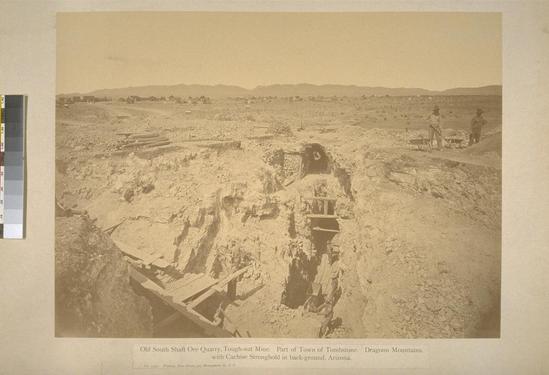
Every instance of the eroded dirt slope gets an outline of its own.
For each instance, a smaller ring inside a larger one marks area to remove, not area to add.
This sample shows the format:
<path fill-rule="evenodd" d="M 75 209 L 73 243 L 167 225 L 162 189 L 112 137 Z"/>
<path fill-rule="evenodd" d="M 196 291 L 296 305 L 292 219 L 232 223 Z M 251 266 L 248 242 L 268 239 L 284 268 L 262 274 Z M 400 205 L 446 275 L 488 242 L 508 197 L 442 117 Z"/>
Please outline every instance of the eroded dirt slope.
<path fill-rule="evenodd" d="M 56 217 L 56 231 L 55 282 L 56 290 L 55 300 L 56 328 L 56 336 L 115 337 L 152 337 L 152 322 L 151 307 L 147 299 L 136 294 L 130 285 L 128 266 L 122 255 L 110 239 L 90 222 L 86 217 L 75 215 L 68 217 Z"/>

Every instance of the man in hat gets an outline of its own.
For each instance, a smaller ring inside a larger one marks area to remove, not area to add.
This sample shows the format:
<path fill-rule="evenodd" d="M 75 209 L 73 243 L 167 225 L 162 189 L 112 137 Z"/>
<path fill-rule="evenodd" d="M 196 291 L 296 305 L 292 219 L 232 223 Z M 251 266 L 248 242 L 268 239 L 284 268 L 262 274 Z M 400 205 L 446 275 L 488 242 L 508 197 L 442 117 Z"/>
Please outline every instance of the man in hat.
<path fill-rule="evenodd" d="M 486 125 L 487 121 L 483 118 L 482 113 L 483 115 L 483 110 L 479 107 L 476 112 L 476 116 L 471 120 L 471 132 L 469 141 L 469 145 L 471 145 L 479 142 L 481 137 L 481 132 L 482 128 Z"/>
<path fill-rule="evenodd" d="M 438 105 L 434 106 L 432 114 L 428 117 L 429 129 L 429 143 L 431 150 L 433 146 L 433 138 L 436 138 L 437 144 L 437 149 L 440 150 L 442 149 L 442 133 L 440 125 L 441 121 L 440 110 Z"/>

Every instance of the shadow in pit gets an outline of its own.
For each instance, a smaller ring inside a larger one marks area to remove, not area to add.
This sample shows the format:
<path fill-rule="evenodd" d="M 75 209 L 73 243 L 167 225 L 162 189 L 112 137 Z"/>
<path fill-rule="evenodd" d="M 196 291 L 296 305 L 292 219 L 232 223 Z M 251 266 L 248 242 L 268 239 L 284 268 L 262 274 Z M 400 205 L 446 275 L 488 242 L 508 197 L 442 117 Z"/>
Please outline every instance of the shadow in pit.
<path fill-rule="evenodd" d="M 131 284 L 135 293 L 148 299 L 148 301 L 151 307 L 153 319 L 153 337 L 159 338 L 192 337 L 208 337 L 208 336 L 201 327 L 180 315 L 169 324 L 163 325 L 159 324 L 174 314 L 174 309 L 155 297 L 152 293 L 137 286 L 133 280 Z"/>
<path fill-rule="evenodd" d="M 304 252 L 300 252 L 294 257 L 289 265 L 289 271 L 287 280 L 281 298 L 281 303 L 291 308 L 297 308 L 303 305 L 307 302 L 312 303 L 313 308 L 319 306 L 331 297 L 333 305 L 337 302 L 338 294 L 334 291 L 329 291 L 331 273 L 330 269 L 332 262 L 336 259 L 331 242 L 334 237 L 339 231 L 339 224 L 335 218 L 313 218 L 311 221 L 312 243 L 313 247 L 312 252 L 308 255 Z M 316 278 L 319 274 L 320 278 Z"/>

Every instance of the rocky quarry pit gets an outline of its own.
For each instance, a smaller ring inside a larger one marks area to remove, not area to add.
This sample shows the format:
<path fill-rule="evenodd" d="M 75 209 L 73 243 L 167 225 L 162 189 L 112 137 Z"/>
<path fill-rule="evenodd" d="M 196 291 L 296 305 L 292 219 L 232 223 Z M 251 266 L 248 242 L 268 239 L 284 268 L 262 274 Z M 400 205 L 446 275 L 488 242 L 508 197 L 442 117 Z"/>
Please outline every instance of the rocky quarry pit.
<path fill-rule="evenodd" d="M 210 132 L 208 138 L 196 132 L 194 141 L 183 130 L 169 127 L 178 115 L 130 107 L 83 105 L 58 112 L 56 255 L 56 298 L 57 334 L 123 337 L 195 337 L 224 335 L 220 330 L 204 328 L 202 317 L 212 322 L 218 305 L 225 301 L 224 314 L 244 337 L 317 337 L 322 318 L 315 310 L 326 300 L 333 301 L 335 318 L 328 337 L 493 337 L 499 335 L 501 169 L 493 166 L 494 147 L 484 152 L 481 147 L 501 136 L 494 132 L 485 142 L 465 150 L 449 150 L 447 154 L 417 152 L 407 148 L 401 132 L 344 125 L 336 133 L 302 130 L 280 135 L 268 128 L 266 133 L 245 135 L 255 124 L 229 127 L 221 137 L 211 137 L 214 122 L 202 126 Z M 165 298 L 169 290 L 173 302 L 184 301 L 200 315 L 189 318 L 174 313 L 174 305 Z M 180 294 L 195 278 L 215 289 L 212 293 L 205 287 L 191 296 Z M 86 128 L 85 135 L 73 131 L 89 121 L 105 125 Z M 215 285 L 241 270 L 223 289 Z M 132 123 L 114 111 L 126 111 Z M 117 132 L 106 130 L 116 123 Z"/>

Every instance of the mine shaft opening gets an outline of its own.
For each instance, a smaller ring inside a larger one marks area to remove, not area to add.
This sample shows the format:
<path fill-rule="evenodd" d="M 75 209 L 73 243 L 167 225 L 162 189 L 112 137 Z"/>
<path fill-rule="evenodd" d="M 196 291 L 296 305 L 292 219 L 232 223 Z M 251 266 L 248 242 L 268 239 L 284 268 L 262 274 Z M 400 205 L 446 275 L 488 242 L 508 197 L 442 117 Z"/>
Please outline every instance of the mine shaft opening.
<path fill-rule="evenodd" d="M 313 143 L 304 146 L 303 150 L 302 167 L 302 177 L 303 177 L 309 174 L 331 174 L 331 163 L 330 159 L 323 146 L 317 143 Z"/>
<path fill-rule="evenodd" d="M 325 302 L 330 300 L 333 305 L 337 301 L 338 293 L 337 289 L 332 280 L 332 265 L 338 258 L 338 252 L 334 247 L 332 242 L 339 231 L 339 225 L 336 218 L 319 218 L 311 220 L 312 248 L 310 254 L 301 253 L 297 256 L 293 258 L 289 266 L 289 273 L 285 288 L 280 302 L 293 309 L 303 306 L 310 311 L 315 311 Z"/>

